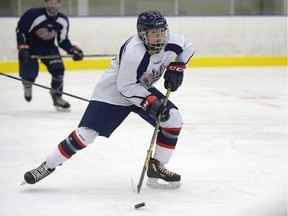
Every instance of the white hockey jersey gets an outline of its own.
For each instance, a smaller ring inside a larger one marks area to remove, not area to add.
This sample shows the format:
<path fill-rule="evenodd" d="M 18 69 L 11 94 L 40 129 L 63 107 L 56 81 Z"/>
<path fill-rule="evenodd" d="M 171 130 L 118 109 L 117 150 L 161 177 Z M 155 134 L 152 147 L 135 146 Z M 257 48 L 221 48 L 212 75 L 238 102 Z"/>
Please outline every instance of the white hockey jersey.
<path fill-rule="evenodd" d="M 150 55 L 147 51 L 143 43 L 138 36 L 134 36 L 127 40 L 121 48 L 117 57 L 111 61 L 109 68 L 106 70 L 98 84 L 96 85 L 92 94 L 91 100 L 95 100 L 115 105 L 128 106 L 135 104 L 135 105 L 140 107 L 141 102 L 149 95 L 151 94 L 147 89 L 151 88 L 160 78 L 171 61 L 182 62 L 187 63 L 194 54 L 194 50 L 190 41 L 189 41 L 182 35 L 175 34 L 170 32 L 167 46 L 157 54 Z"/>

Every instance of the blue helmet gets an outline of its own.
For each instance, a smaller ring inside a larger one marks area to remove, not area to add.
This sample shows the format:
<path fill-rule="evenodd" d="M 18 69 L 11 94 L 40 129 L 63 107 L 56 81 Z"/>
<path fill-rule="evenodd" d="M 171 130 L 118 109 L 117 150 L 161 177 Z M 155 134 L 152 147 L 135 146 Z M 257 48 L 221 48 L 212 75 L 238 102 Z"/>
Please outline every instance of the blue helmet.
<path fill-rule="evenodd" d="M 166 19 L 162 16 L 160 12 L 156 11 L 148 11 L 142 13 L 138 16 L 137 23 L 137 29 L 139 38 L 143 41 L 146 47 L 147 48 L 154 51 L 159 51 L 164 48 L 167 44 L 168 42 L 169 34 L 168 27 Z M 149 42 L 147 38 L 147 34 L 150 30 L 154 30 L 156 29 L 161 29 L 161 32 L 163 32 L 163 37 L 161 41 L 157 42 Z"/>

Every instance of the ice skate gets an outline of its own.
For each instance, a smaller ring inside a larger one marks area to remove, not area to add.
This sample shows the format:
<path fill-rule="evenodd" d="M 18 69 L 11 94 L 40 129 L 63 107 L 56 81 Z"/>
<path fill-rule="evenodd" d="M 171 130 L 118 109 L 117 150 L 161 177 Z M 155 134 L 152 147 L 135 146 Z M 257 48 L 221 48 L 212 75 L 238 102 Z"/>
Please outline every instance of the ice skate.
<path fill-rule="evenodd" d="M 51 174 L 51 173 L 55 171 L 55 167 L 54 169 L 51 169 L 46 166 L 46 162 L 44 162 L 38 167 L 25 173 L 24 178 L 25 179 L 21 185 L 28 183 L 29 184 L 34 184 L 39 181 Z"/>
<path fill-rule="evenodd" d="M 165 168 L 164 164 L 160 163 L 158 160 L 151 158 L 149 162 L 147 173 L 148 179 L 146 183 L 148 187 L 156 188 L 171 189 L 176 189 L 181 187 L 181 176 L 173 172 L 172 172 Z"/>
<path fill-rule="evenodd" d="M 56 108 L 57 109 L 66 109 L 70 108 L 70 104 L 66 101 L 64 99 L 63 100 L 61 96 L 56 96 L 52 93 L 50 91 L 51 97 L 52 95 L 53 104 Z"/>
<path fill-rule="evenodd" d="M 30 87 L 26 88 L 25 86 L 24 91 L 24 96 L 26 101 L 29 102 L 31 101 L 32 97 L 32 88 Z"/>

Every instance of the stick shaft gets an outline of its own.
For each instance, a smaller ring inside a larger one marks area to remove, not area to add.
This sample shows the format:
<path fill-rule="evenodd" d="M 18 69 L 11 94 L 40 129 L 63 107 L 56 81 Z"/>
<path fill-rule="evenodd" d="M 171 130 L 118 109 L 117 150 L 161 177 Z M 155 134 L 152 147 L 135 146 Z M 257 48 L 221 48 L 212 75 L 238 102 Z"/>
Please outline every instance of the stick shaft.
<path fill-rule="evenodd" d="M 86 99 L 72 94 L 67 93 L 62 91 L 56 90 L 46 86 L 42 85 L 26 80 L 16 77 L 3 73 L 0 72 L 0 75 L 20 81 L 25 82 L 29 84 L 33 85 L 49 90 L 53 91 L 55 93 L 59 93 L 75 98 L 85 101 L 89 102 L 90 101 Z"/>
<path fill-rule="evenodd" d="M 154 130 L 151 140 L 149 148 L 147 151 L 147 153 L 144 165 L 142 169 L 142 171 L 140 177 L 139 182 L 137 186 L 137 192 L 140 193 L 144 178 L 146 170 L 147 170 L 149 162 L 150 159 L 153 151 L 154 145 L 156 138 L 160 125 L 161 119 L 161 115 L 159 115 Z M 166 106 L 168 101 L 171 90 L 171 86 L 169 83 L 167 90 L 163 104 Z"/>
<path fill-rule="evenodd" d="M 32 55 L 31 58 L 34 59 L 50 59 L 65 58 L 71 58 L 74 56 L 72 55 L 45 55 L 47 56 L 43 55 Z M 112 57 L 117 55 L 115 54 L 92 54 L 90 55 L 84 55 L 84 58 L 91 57 Z"/>

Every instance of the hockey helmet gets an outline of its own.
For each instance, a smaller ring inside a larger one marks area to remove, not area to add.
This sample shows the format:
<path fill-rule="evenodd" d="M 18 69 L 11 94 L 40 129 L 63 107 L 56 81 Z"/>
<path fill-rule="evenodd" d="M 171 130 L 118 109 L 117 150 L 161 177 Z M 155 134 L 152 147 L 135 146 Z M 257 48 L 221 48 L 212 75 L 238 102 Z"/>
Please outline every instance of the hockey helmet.
<path fill-rule="evenodd" d="M 138 36 L 144 43 L 146 47 L 150 50 L 156 51 L 160 51 L 162 49 L 167 45 L 169 36 L 169 32 L 167 23 L 166 19 L 162 16 L 160 12 L 155 10 L 153 11 L 149 11 L 139 14 L 137 21 L 137 28 Z M 149 35 L 157 35 L 157 38 L 152 39 L 154 38 L 149 37 Z"/>

